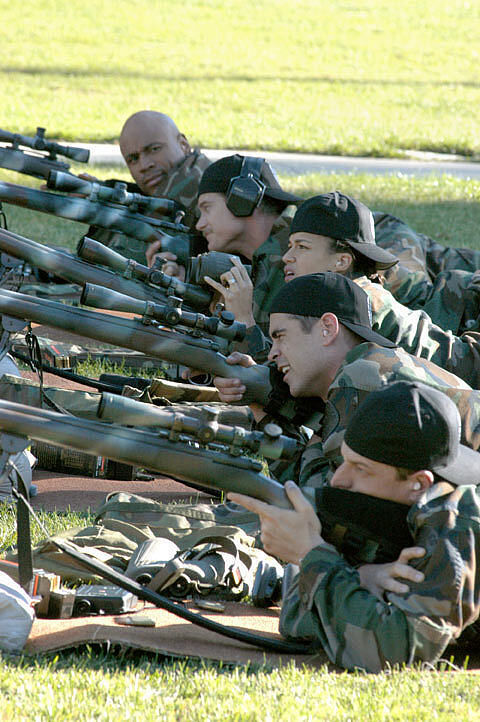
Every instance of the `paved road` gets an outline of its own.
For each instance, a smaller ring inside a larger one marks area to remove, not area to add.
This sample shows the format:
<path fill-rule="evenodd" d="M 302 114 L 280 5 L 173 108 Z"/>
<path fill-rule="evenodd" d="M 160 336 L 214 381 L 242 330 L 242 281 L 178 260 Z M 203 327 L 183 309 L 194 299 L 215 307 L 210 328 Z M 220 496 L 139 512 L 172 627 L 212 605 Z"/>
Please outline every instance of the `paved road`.
<path fill-rule="evenodd" d="M 273 166 L 279 173 L 293 175 L 316 172 L 327 173 L 341 173 L 402 174 L 420 176 L 434 173 L 440 175 L 445 173 L 467 178 L 480 179 L 480 162 L 469 162 L 463 159 L 452 156 L 443 157 L 436 154 L 423 154 L 417 159 L 394 159 L 332 156 L 292 153 L 266 152 L 256 152 L 239 150 L 240 153 L 264 157 L 270 161 Z M 90 162 L 94 164 L 125 165 L 117 145 L 92 144 L 87 146 L 91 150 Z M 204 149 L 205 154 L 213 160 L 235 152 L 231 150 L 220 150 Z"/>

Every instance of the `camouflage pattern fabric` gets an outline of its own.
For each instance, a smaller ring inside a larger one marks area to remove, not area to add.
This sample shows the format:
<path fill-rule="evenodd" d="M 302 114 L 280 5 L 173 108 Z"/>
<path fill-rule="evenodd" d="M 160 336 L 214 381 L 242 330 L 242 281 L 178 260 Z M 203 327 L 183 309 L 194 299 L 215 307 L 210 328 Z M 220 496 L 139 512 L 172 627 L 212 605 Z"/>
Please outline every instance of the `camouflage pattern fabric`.
<path fill-rule="evenodd" d="M 413 310 L 399 303 L 389 291 L 380 284 L 371 282 L 368 278 L 363 276 L 352 279 L 370 296 L 372 312 L 372 329 L 394 342 L 412 355 L 428 359 L 467 382 L 472 388 L 480 388 L 480 334 L 472 332 L 457 336 L 433 323 L 425 308 L 421 310 Z M 445 287 L 445 297 L 449 296 L 449 288 Z M 451 307 L 456 308 L 453 302 Z"/>
<path fill-rule="evenodd" d="M 24 282 L 19 289 L 21 293 L 41 298 L 52 298 L 57 301 L 79 304 L 83 288 L 76 284 L 48 282 Z"/>
<path fill-rule="evenodd" d="M 461 486 L 454 489 L 449 483 L 434 484 L 419 503 L 410 508 L 407 519 L 415 544 L 426 549 L 425 556 L 411 563 L 426 576 L 421 583 L 409 583 L 410 591 L 401 595 L 386 593 L 383 600 L 378 599 L 361 586 L 357 570 L 332 546 L 325 543 L 311 550 L 302 560 L 299 573 L 289 588 L 281 606 L 280 633 L 289 638 L 314 640 L 328 655 L 331 661 L 346 669 L 360 668 L 375 673 L 393 664 L 436 663 L 449 643 L 457 639 L 465 629 L 480 616 L 480 500 L 475 486 Z"/>
<path fill-rule="evenodd" d="M 414 309 L 423 308 L 430 316 L 435 324 L 454 333 L 460 333 L 474 325 L 478 317 L 478 305 L 472 308 L 465 297 L 476 293 L 476 281 L 471 275 L 480 268 L 480 251 L 445 247 L 423 234 L 416 232 L 401 220 L 389 214 L 374 212 L 376 244 L 389 251 L 399 259 L 399 264 L 384 272 L 385 286 L 399 302 Z"/>
<path fill-rule="evenodd" d="M 252 259 L 253 305 L 253 315 L 257 325 L 248 328 L 245 339 L 240 343 L 235 344 L 234 349 L 250 355 L 259 363 L 266 362 L 271 344 L 268 333 L 269 329 L 269 310 L 270 302 L 284 284 L 283 264 L 281 259 L 286 251 L 288 240 L 288 232 L 284 229 L 279 228 L 276 235 L 271 235 L 255 252 Z"/>
<path fill-rule="evenodd" d="M 392 349 L 381 347 L 373 343 L 361 343 L 347 354 L 330 387 L 323 417 L 316 433 L 301 455 L 299 486 L 322 487 L 332 472 L 342 461 L 340 449 L 346 427 L 351 416 L 368 393 L 394 381 L 403 380 L 417 380 L 447 393 L 457 405 L 462 421 L 462 442 L 474 449 L 480 448 L 480 391 L 473 390 L 462 380 L 426 359 L 414 357 L 400 348 Z"/>
<path fill-rule="evenodd" d="M 94 525 L 79 529 L 70 529 L 43 541 L 33 550 L 34 564 L 40 568 L 60 574 L 66 580 L 98 581 L 98 577 L 84 568 L 57 548 L 51 540 L 56 538 L 70 541 L 78 550 L 121 571 L 125 571 L 132 555 L 140 543 L 156 538 L 162 538 L 173 542 L 183 551 L 201 543 L 204 538 L 213 536 L 234 541 L 244 562 L 255 571 L 259 561 L 272 560 L 264 551 L 254 547 L 259 529 L 258 516 L 235 504 L 164 504 L 137 495 L 124 492 L 112 492 L 98 511 Z M 13 550 L 7 556 L 8 560 L 16 561 L 16 554 Z"/>
<path fill-rule="evenodd" d="M 0 398 L 5 400 L 23 404 L 38 408 L 47 408 L 51 410 L 68 413 L 85 419 L 99 421 L 96 413 L 101 396 L 100 393 L 63 389 L 46 385 L 43 386 L 43 394 L 39 383 L 6 374 L 0 378 Z"/>
<path fill-rule="evenodd" d="M 188 156 L 166 176 L 163 182 L 157 186 L 156 197 L 164 197 L 180 203 L 185 210 L 185 216 L 181 222 L 188 227 L 194 226 L 199 182 L 205 169 L 210 165 L 211 161 L 199 151 L 195 150 Z M 115 232 L 96 226 L 91 226 L 86 235 L 100 242 L 125 256 L 143 264 L 147 263 L 145 253 L 146 247 L 145 243 L 122 233 Z"/>
<path fill-rule="evenodd" d="M 439 319 L 443 328 L 449 329 L 457 334 L 461 334 L 468 330 L 478 330 L 480 318 L 480 271 L 472 272 L 461 270 L 447 270 L 440 273 L 435 279 L 430 297 L 423 306 L 423 310 L 433 319 Z"/>

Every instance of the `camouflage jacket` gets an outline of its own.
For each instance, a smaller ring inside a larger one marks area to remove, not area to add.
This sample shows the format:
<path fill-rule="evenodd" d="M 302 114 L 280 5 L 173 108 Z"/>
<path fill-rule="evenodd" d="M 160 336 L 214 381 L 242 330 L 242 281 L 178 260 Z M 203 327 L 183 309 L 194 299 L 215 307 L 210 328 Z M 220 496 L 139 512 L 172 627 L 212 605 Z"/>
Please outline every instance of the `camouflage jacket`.
<path fill-rule="evenodd" d="M 480 500 L 475 486 L 453 487 L 445 482 L 433 486 L 420 502 L 410 508 L 407 519 L 415 544 L 427 550 L 425 556 L 411 563 L 426 576 L 422 583 L 409 583 L 410 591 L 401 595 L 386 593 L 381 601 L 361 586 L 358 572 L 339 553 L 334 547 L 326 543 L 312 549 L 302 560 L 299 573 L 288 590 L 282 604 L 280 630 L 285 637 L 312 639 L 322 647 L 335 664 L 348 669 L 359 668 L 375 673 L 389 665 L 420 662 L 435 663 L 450 642 L 458 638 L 462 631 L 478 618 L 480 610 Z"/>
<path fill-rule="evenodd" d="M 236 350 L 249 354 L 259 363 L 266 361 L 271 344 L 269 336 L 269 308 L 271 301 L 284 284 L 283 264 L 281 259 L 286 250 L 287 235 L 281 231 L 277 234 L 271 235 L 255 252 L 252 259 L 253 305 L 253 314 L 256 324 L 248 329 L 244 341 L 234 346 Z"/>
<path fill-rule="evenodd" d="M 417 380 L 447 393 L 457 405 L 462 419 L 462 442 L 476 450 L 480 445 L 480 391 L 473 390 L 462 380 L 428 360 L 412 356 L 400 348 L 385 348 L 372 343 L 361 343 L 349 352 L 330 386 L 324 412 L 316 431 L 319 440 L 306 446 L 302 454 L 299 466 L 299 486 L 321 487 L 342 460 L 340 449 L 346 427 L 351 416 L 367 394 L 389 383 L 400 380 Z"/>
<path fill-rule="evenodd" d="M 378 283 L 374 283 L 364 276 L 353 279 L 357 284 L 366 291 L 370 298 L 372 310 L 372 326 L 375 331 L 394 342 L 412 355 L 428 359 L 466 381 L 472 388 L 480 388 L 480 334 L 472 332 L 461 336 L 455 336 L 451 331 L 447 331 L 434 324 L 425 310 L 413 310 L 399 303 L 388 290 Z"/>
<path fill-rule="evenodd" d="M 376 243 L 400 259 L 398 264 L 384 272 L 385 286 L 399 302 L 413 309 L 423 308 L 430 316 L 433 322 L 443 328 L 457 334 L 476 325 L 480 300 L 477 288 L 478 282 L 473 273 L 480 268 L 480 251 L 445 247 L 423 234 L 416 232 L 405 223 L 389 214 L 374 212 Z"/>
<path fill-rule="evenodd" d="M 204 171 L 210 164 L 210 160 L 196 149 L 167 175 L 162 184 L 156 187 L 156 197 L 164 197 L 178 202 L 185 209 L 185 216 L 181 222 L 188 227 L 194 226 L 199 182 Z M 146 263 L 145 248 L 145 243 L 134 238 L 96 226 L 91 226 L 86 235 L 108 246 L 125 256 L 144 264 Z"/>

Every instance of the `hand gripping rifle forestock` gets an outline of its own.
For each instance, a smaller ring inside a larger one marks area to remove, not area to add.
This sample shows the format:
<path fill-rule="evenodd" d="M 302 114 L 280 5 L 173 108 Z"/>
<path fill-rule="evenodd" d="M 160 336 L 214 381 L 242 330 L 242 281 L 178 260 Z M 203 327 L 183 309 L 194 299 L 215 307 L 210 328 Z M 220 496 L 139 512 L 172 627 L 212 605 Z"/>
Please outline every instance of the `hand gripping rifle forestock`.
<path fill-rule="evenodd" d="M 90 262 L 60 249 L 41 244 L 5 229 L 0 229 L 0 250 L 10 255 L 23 260 L 36 267 L 54 274 L 70 282 L 82 285 L 89 283 L 108 288 L 133 298 L 160 303 L 166 303 L 169 295 L 159 287 L 134 278 L 129 278 L 114 270 L 104 267 L 96 262 Z M 199 287 L 189 284 L 182 284 L 184 306 L 205 309 L 211 300 L 211 293 Z M 173 284 L 176 289 L 178 285 L 172 278 Z M 174 295 L 179 295 L 177 289 Z M 106 252 L 111 251 L 105 247 Z M 127 259 L 122 259 L 127 263 Z"/>
<path fill-rule="evenodd" d="M 247 388 L 241 403 L 246 404 L 254 402 L 265 405 L 270 390 L 269 371 L 266 366 L 257 365 L 247 368 L 227 363 L 224 356 L 216 350 L 217 346 L 213 341 L 194 337 L 184 333 L 166 331 L 143 324 L 138 320 L 109 315 L 68 306 L 57 302 L 0 289 L 0 313 L 16 318 L 65 330 L 88 338 L 141 352 L 168 362 L 190 367 L 208 374 L 230 378 L 239 378 Z"/>
<path fill-rule="evenodd" d="M 184 226 L 162 220 L 133 211 L 124 206 L 111 202 L 94 200 L 34 189 L 10 183 L 0 182 L 0 200 L 29 209 L 51 214 L 71 220 L 121 232 L 146 243 L 161 239 L 167 241 L 172 237 L 166 232 L 181 233 L 189 230 Z"/>
<path fill-rule="evenodd" d="M 236 456 L 222 451 L 200 448 L 182 440 L 171 441 L 151 432 L 82 419 L 51 411 L 0 400 L 0 429 L 6 433 L 67 448 L 85 451 L 90 454 L 106 457 L 124 463 L 149 469 L 172 478 L 222 491 L 234 491 L 246 494 L 283 508 L 291 508 L 282 485 L 261 474 L 261 463 L 246 456 Z"/>

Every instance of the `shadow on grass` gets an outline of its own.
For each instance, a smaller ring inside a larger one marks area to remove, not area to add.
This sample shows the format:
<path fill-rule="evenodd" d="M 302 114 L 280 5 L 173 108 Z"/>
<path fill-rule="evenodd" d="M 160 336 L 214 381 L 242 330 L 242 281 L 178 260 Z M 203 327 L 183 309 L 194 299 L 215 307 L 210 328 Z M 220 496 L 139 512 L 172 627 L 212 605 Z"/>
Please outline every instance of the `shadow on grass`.
<path fill-rule="evenodd" d="M 311 83 L 345 85 L 379 86 L 462 87 L 469 87 L 476 88 L 480 87 L 480 81 L 434 80 L 390 79 L 340 78 L 332 76 L 316 76 L 260 75 L 236 75 L 230 74 L 225 76 L 213 74 L 205 75 L 170 75 L 131 71 L 120 69 L 106 70 L 102 68 L 92 69 L 59 67 L 0 65 L 0 73 L 13 73 L 38 76 L 61 75 L 66 76 L 101 77 L 107 78 L 118 77 L 133 79 L 146 79 L 160 81 L 196 82 L 201 81 L 244 82 L 265 82 L 276 81 L 302 83 Z"/>

